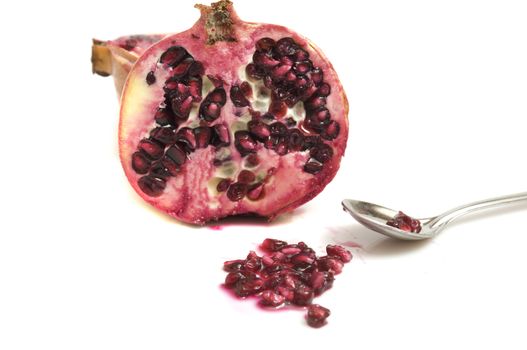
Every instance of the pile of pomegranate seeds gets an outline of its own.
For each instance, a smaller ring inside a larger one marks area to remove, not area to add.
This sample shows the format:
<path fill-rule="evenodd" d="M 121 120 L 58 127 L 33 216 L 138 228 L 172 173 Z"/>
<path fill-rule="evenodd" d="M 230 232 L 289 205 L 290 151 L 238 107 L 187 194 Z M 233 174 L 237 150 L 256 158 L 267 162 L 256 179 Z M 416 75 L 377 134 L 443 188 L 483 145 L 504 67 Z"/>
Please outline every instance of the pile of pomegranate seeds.
<path fill-rule="evenodd" d="M 397 215 L 392 219 L 387 221 L 386 224 L 390 226 L 395 227 L 401 230 L 408 232 L 419 233 L 421 230 L 421 225 L 420 221 L 409 216 L 405 214 L 400 210 Z"/>
<path fill-rule="evenodd" d="M 259 247 L 266 253 L 260 257 L 252 250 L 245 259 L 226 261 L 223 268 L 228 273 L 225 279 L 225 286 L 241 298 L 252 296 L 258 297 L 261 306 L 275 308 L 290 304 L 298 306 L 306 306 L 308 311 L 306 317 L 308 325 L 315 327 L 326 325 L 326 320 L 330 313 L 329 309 L 313 303 L 313 299 L 332 287 L 335 275 L 341 273 L 344 264 L 350 262 L 352 258 L 352 254 L 342 246 L 330 245 L 326 247 L 327 256 L 317 257 L 314 250 L 302 242 L 295 244 L 289 244 L 284 241 L 266 238 Z"/>

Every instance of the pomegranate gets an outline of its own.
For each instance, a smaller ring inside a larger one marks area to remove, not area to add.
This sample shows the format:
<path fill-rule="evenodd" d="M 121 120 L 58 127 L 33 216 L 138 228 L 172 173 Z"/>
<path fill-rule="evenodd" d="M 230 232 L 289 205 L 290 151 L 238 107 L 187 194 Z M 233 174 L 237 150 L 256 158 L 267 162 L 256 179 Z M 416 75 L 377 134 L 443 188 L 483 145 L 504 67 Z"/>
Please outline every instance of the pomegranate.
<path fill-rule="evenodd" d="M 386 224 L 407 232 L 419 233 L 421 230 L 421 224 L 419 220 L 411 217 L 407 215 L 400 210 L 394 217 L 386 222 Z"/>
<path fill-rule="evenodd" d="M 184 222 L 201 224 L 227 216 L 249 214 L 272 218 L 291 210 L 314 198 L 335 176 L 345 149 L 348 135 L 348 103 L 339 79 L 331 64 L 319 49 L 306 38 L 282 26 L 244 22 L 237 16 L 230 1 L 222 0 L 208 6 L 196 5 L 202 15 L 192 28 L 179 34 L 167 36 L 151 45 L 161 36 L 137 36 L 99 44 L 110 51 L 112 59 L 117 60 L 116 52 L 131 59 L 142 52 L 129 72 L 121 97 L 119 140 L 121 162 L 130 183 L 139 195 L 155 207 Z M 117 73 L 124 74 L 127 66 L 117 64 Z M 134 38 L 135 42 L 127 46 L 126 42 Z"/>
<path fill-rule="evenodd" d="M 302 242 L 295 244 L 289 244 L 284 241 L 268 238 L 259 245 L 264 252 L 264 256 L 259 256 L 251 250 L 245 259 L 232 260 L 224 262 L 223 268 L 227 273 L 225 279 L 224 286 L 233 292 L 237 297 L 244 298 L 255 295 L 259 300 L 260 305 L 267 308 L 278 308 L 288 304 L 307 308 L 306 321 L 311 327 L 320 327 L 326 324 L 326 320 L 330 313 L 328 309 L 312 303 L 314 299 L 332 287 L 336 275 L 341 273 L 343 265 L 352 260 L 352 255 L 346 248 L 336 245 L 330 245 L 326 246 L 327 256 L 317 257 L 314 250 Z"/>

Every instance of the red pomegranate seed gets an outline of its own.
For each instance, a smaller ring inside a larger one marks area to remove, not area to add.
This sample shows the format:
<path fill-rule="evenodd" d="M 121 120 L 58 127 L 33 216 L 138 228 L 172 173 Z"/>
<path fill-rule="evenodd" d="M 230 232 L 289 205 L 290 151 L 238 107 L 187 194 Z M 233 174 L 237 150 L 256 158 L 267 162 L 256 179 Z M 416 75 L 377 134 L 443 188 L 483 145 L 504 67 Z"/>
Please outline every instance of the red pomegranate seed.
<path fill-rule="evenodd" d="M 407 232 L 411 232 L 418 233 L 421 231 L 421 226 L 420 221 L 409 216 L 405 214 L 400 210 L 399 213 L 391 220 L 387 221 L 387 225 L 395 227 Z"/>
<path fill-rule="evenodd" d="M 262 183 L 258 183 L 250 186 L 249 187 L 247 195 L 247 198 L 254 201 L 258 200 L 264 197 L 264 192 L 265 194 L 264 188 L 264 184 Z"/>
<path fill-rule="evenodd" d="M 149 158 L 156 160 L 161 158 L 163 154 L 164 150 L 164 147 L 163 147 L 158 143 L 152 140 L 144 139 L 139 142 L 138 148 L 139 150 L 144 152 Z"/>
<path fill-rule="evenodd" d="M 277 293 L 270 290 L 265 290 L 261 295 L 261 305 L 266 306 L 273 307 L 277 307 L 284 304 L 286 300 L 285 297 Z"/>
<path fill-rule="evenodd" d="M 219 192 L 223 192 L 227 191 L 229 187 L 232 182 L 230 179 L 223 179 L 218 183 L 217 187 L 217 191 Z"/>
<path fill-rule="evenodd" d="M 183 47 L 179 46 L 173 46 L 168 49 L 161 55 L 160 59 L 160 63 L 171 67 L 175 67 L 176 66 L 181 62 L 188 56 L 188 52 Z"/>
<path fill-rule="evenodd" d="M 339 258 L 342 262 L 346 263 L 351 261 L 352 260 L 352 256 L 351 252 L 344 248 L 344 247 L 336 245 L 327 245 L 326 250 L 328 256 L 331 256 Z"/>
<path fill-rule="evenodd" d="M 278 251 L 284 247 L 287 246 L 287 242 L 280 240 L 273 239 L 267 238 L 261 243 L 260 247 L 266 251 L 269 252 L 274 252 Z"/>
<path fill-rule="evenodd" d="M 153 177 L 153 176 L 148 175 L 141 177 L 138 181 L 138 185 L 143 192 L 147 195 L 151 197 L 156 197 L 160 196 L 163 192 L 166 186 L 166 181 L 162 179 Z"/>
<path fill-rule="evenodd" d="M 136 152 L 132 154 L 132 167 L 137 174 L 146 174 L 150 168 L 151 164 L 150 160 L 147 157 L 143 152 Z"/>
<path fill-rule="evenodd" d="M 252 183 L 255 179 L 255 174 L 252 172 L 248 170 L 243 170 L 239 173 L 238 177 L 238 181 L 241 183 L 248 184 Z"/>
<path fill-rule="evenodd" d="M 322 326 L 326 323 L 326 319 L 330 316 L 330 310 L 321 306 L 317 304 L 313 304 L 308 307 L 307 317 L 306 315 L 307 323 L 312 327 L 313 327 L 317 328 Z"/>
<path fill-rule="evenodd" d="M 227 197 L 232 201 L 238 201 L 242 200 L 245 196 L 247 192 L 247 185 L 245 184 L 239 183 L 235 183 L 231 185 L 230 185 L 228 190 L 227 191 Z"/>

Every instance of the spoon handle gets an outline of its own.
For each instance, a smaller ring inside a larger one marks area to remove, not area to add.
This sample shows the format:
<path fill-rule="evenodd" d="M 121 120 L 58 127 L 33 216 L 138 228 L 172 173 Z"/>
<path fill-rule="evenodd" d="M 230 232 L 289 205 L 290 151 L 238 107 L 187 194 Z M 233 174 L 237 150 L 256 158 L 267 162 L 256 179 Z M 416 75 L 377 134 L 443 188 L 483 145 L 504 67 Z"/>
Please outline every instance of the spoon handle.
<path fill-rule="evenodd" d="M 495 207 L 499 207 L 524 201 L 527 203 L 527 191 L 522 193 L 520 193 L 493 198 L 474 202 L 457 207 L 446 212 L 432 219 L 428 224 L 432 227 L 444 226 L 453 220 L 469 213 L 470 213 Z"/>

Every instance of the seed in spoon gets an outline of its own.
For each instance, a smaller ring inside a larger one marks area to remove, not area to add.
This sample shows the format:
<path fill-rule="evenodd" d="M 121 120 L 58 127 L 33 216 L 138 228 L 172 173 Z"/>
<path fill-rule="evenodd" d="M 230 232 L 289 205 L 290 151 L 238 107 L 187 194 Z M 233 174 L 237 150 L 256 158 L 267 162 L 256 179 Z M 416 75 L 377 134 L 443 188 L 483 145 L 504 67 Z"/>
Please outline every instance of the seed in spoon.
<path fill-rule="evenodd" d="M 420 221 L 409 216 L 405 214 L 400 210 L 392 219 L 387 221 L 386 224 L 404 231 L 407 232 L 419 233 L 421 230 L 421 225 Z"/>

